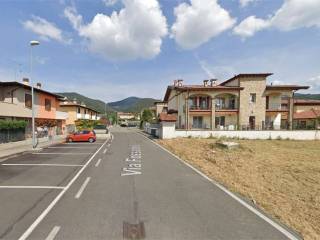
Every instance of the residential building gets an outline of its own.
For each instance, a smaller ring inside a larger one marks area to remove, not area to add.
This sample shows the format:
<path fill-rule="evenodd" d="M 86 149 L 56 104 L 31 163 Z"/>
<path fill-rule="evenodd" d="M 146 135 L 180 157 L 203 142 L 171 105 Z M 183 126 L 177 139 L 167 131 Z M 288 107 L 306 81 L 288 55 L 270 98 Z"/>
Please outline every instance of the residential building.
<path fill-rule="evenodd" d="M 279 129 L 283 128 L 287 129 L 291 129 L 293 125 L 294 109 L 293 97 L 295 92 L 301 89 L 308 89 L 308 86 L 288 85 L 267 85 L 267 77 L 273 73 L 256 73 L 252 74 L 239 74 L 219 84 L 216 79 L 204 80 L 202 85 L 184 85 L 182 80 L 176 80 L 173 85 L 167 87 L 164 100 L 167 103 L 168 113 L 176 116 L 176 129 L 189 129 L 228 130 L 246 130 Z M 281 121 L 287 116 L 287 121 Z"/>
<path fill-rule="evenodd" d="M 17 82 L 0 82 L 0 119 L 21 120 L 25 120 L 28 122 L 27 133 L 30 136 L 31 132 L 32 104 L 31 89 L 28 79 L 24 79 L 23 83 Z M 35 122 L 38 132 L 43 128 L 49 129 L 55 133 L 60 134 L 64 133 L 65 127 L 65 122 L 68 116 L 64 113 L 59 111 L 58 109 L 62 96 L 43 90 L 39 82 L 34 89 L 34 100 Z"/>
<path fill-rule="evenodd" d="M 130 120 L 136 119 L 135 118 L 135 114 L 131 113 L 123 112 L 117 112 L 117 117 L 119 121 Z"/>
<path fill-rule="evenodd" d="M 155 113 L 157 117 L 159 117 L 161 113 L 167 113 L 168 111 L 168 103 L 164 101 L 157 101 L 154 103 L 156 110 L 155 108 Z"/>
<path fill-rule="evenodd" d="M 320 127 L 320 100 L 297 99 L 296 99 L 294 99 L 294 108 L 293 123 L 293 127 L 296 129 L 319 129 Z M 282 105 L 283 107 L 287 107 L 287 103 L 283 101 Z M 283 116 L 282 121 L 287 121 L 287 116 Z"/>
<path fill-rule="evenodd" d="M 66 98 L 60 103 L 59 108 L 60 111 L 68 113 L 68 118 L 66 121 L 66 125 L 69 132 L 74 131 L 76 125 L 76 121 L 83 120 L 100 120 L 100 116 L 98 116 L 99 112 L 98 111 L 94 109 L 89 107 L 82 103 L 78 103 L 76 99 L 72 100 L 74 101 L 70 101 Z"/>

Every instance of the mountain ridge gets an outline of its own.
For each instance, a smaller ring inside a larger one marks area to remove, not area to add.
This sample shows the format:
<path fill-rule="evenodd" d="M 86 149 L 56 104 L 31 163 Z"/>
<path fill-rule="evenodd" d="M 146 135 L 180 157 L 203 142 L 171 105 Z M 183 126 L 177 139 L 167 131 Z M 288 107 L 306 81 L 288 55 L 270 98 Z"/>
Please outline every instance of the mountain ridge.
<path fill-rule="evenodd" d="M 80 103 L 84 103 L 85 105 L 98 111 L 103 114 L 103 113 L 118 112 L 132 112 L 136 113 L 141 112 L 144 108 L 148 108 L 149 107 L 154 106 L 154 102 L 158 100 L 151 98 L 141 98 L 133 96 L 118 101 L 107 103 L 101 100 L 97 99 L 90 98 L 76 92 L 59 92 L 61 93 L 56 93 L 58 94 L 68 98 L 71 101 L 75 99 Z"/>

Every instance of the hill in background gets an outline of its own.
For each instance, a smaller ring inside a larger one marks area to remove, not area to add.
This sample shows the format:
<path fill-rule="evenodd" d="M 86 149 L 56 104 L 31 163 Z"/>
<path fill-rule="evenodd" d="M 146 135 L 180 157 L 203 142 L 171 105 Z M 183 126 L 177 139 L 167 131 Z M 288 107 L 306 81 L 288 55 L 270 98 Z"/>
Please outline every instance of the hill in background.
<path fill-rule="evenodd" d="M 133 97 L 129 97 L 120 101 L 112 102 L 108 103 L 108 105 L 117 111 L 126 112 L 141 112 L 142 109 L 154 106 L 154 102 L 159 100 L 157 100 L 152 98 L 143 98 Z"/>
<path fill-rule="evenodd" d="M 113 102 L 109 103 L 105 103 L 105 102 L 100 100 L 89 98 L 75 92 L 65 92 L 61 93 L 56 93 L 58 94 L 66 97 L 70 100 L 76 99 L 78 103 L 83 103 L 87 106 L 96 110 L 103 114 L 103 113 L 107 112 L 108 113 L 117 111 L 124 112 L 135 112 L 137 113 L 142 111 L 142 109 L 154 106 L 154 102 L 157 101 L 156 99 L 148 98 L 129 97 L 120 101 Z"/>
<path fill-rule="evenodd" d="M 309 99 L 316 100 L 320 100 L 320 94 L 304 94 L 296 93 L 295 96 L 295 98 L 300 99 Z"/>
<path fill-rule="evenodd" d="M 86 97 L 87 96 L 84 96 L 75 92 L 65 92 L 61 93 L 56 93 L 58 94 L 66 97 L 70 100 L 72 101 L 72 100 L 76 99 L 78 103 L 83 103 L 88 107 L 92 108 L 98 111 L 103 114 L 103 113 L 108 112 L 113 112 L 114 110 L 107 104 L 103 101 Z"/>

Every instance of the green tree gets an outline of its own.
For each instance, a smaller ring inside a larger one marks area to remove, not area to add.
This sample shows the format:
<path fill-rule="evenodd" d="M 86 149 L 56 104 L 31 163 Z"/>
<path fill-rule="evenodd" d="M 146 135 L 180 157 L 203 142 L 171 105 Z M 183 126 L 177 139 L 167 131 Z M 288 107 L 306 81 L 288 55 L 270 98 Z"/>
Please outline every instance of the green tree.
<path fill-rule="evenodd" d="M 153 118 L 153 116 L 152 111 L 149 109 L 144 109 L 141 117 L 141 121 L 146 122 L 151 122 Z"/>

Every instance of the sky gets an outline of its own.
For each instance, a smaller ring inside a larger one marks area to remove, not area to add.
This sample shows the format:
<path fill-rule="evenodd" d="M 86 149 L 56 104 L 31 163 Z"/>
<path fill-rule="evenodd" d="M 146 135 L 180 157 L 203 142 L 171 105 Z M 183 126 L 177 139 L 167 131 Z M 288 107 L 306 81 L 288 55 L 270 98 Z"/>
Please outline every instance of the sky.
<path fill-rule="evenodd" d="M 34 66 L 31 78 L 33 82 L 41 82 L 44 89 L 56 92 L 77 92 L 92 98 L 99 99 L 109 102 L 132 96 L 162 99 L 166 89 L 175 79 L 183 79 L 185 84 L 201 84 L 204 79 L 217 78 L 220 82 L 240 73 L 275 73 L 267 79 L 269 83 L 310 85 L 309 93 L 320 93 L 320 0 L 89 0 L 55 0 L 1 0 L 0 5 L 0 28 L 1 32 L 0 81 L 21 81 L 23 77 L 30 77 L 30 40 L 40 40 L 40 45 L 32 48 Z"/>

